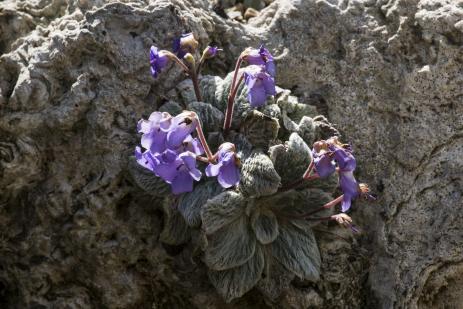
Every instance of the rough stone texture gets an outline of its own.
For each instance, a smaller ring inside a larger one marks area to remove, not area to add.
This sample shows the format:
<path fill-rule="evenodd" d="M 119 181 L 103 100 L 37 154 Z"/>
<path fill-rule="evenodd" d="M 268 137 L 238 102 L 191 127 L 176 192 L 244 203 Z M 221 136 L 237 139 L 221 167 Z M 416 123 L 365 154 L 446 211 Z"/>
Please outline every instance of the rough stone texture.
<path fill-rule="evenodd" d="M 218 17 L 206 0 L 139 1 L 68 0 L 9 1 L 0 4 L 0 190 L 0 308 L 138 308 L 372 308 L 456 308 L 461 306 L 463 254 L 461 225 L 463 150 L 463 2 L 454 0 L 274 1 L 245 25 Z M 163 224 L 163 216 L 154 197 L 146 195 L 130 182 L 126 168 L 127 159 L 137 142 L 135 122 L 165 102 L 168 91 L 183 79 L 178 68 L 172 67 L 156 81 L 151 78 L 147 66 L 148 48 L 152 43 L 167 49 L 173 37 L 184 31 L 193 31 L 203 47 L 212 40 L 225 50 L 207 65 L 205 71 L 225 76 L 244 47 L 264 42 L 276 57 L 278 69 L 277 82 L 329 117 L 354 146 L 359 163 L 358 178 L 368 183 L 380 197 L 374 206 L 356 202 L 352 215 L 364 232 L 362 236 L 344 241 L 322 231 L 318 232 L 323 270 L 319 284 L 294 281 L 289 291 L 273 303 L 254 290 L 238 301 L 226 306 L 213 289 L 192 248 L 162 245 L 158 240 Z"/>

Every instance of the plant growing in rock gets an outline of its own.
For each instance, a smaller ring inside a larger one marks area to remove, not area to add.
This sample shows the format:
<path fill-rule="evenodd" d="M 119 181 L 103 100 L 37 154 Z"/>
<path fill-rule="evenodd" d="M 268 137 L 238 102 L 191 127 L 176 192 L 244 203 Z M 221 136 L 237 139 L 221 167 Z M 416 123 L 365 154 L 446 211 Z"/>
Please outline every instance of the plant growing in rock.
<path fill-rule="evenodd" d="M 350 208 L 351 201 L 359 196 L 370 198 L 368 186 L 357 183 L 353 175 L 356 164 L 350 145 L 340 143 L 336 129 L 322 116 L 316 116 L 312 107 L 300 103 L 289 91 L 274 86 L 275 68 L 272 56 L 266 48 L 247 48 L 239 57 L 234 71 L 222 79 L 216 76 L 200 76 L 202 64 L 217 54 L 217 47 L 207 46 L 198 62 L 194 56 L 199 44 L 190 33 L 174 41 L 174 53 L 151 46 L 150 59 L 152 76 L 157 78 L 170 61 L 179 66 L 191 78 L 177 86 L 175 100 L 166 103 L 146 120 L 142 119 L 138 124 L 138 132 L 142 134 L 140 147 L 136 147 L 135 160 L 131 160 L 130 171 L 137 184 L 151 194 L 163 200 L 166 218 L 161 240 L 169 244 L 180 244 L 190 241 L 193 231 L 199 231 L 201 236 L 193 241 L 203 252 L 203 260 L 208 269 L 210 281 L 227 302 L 241 296 L 255 286 L 270 298 L 276 297 L 295 276 L 314 281 L 319 279 L 321 258 L 311 226 L 323 220 L 332 220 L 355 230 L 350 217 L 344 213 Z M 331 195 L 339 184 L 343 194 L 335 199 Z M 341 202 L 343 213 L 333 214 L 333 207 Z"/>

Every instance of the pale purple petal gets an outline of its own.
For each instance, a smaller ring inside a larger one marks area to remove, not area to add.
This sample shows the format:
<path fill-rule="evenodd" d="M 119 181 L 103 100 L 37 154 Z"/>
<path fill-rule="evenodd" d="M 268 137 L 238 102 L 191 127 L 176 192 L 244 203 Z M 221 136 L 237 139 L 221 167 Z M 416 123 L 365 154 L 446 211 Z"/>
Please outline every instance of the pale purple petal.
<path fill-rule="evenodd" d="M 142 119 L 140 119 L 137 125 L 137 131 L 140 133 L 149 133 L 151 131 L 152 127 L 152 123 L 149 121 Z"/>
<path fill-rule="evenodd" d="M 216 164 L 210 164 L 206 167 L 205 172 L 206 176 L 210 177 L 214 177 L 218 175 L 221 167 L 222 167 L 222 163 L 220 162 Z"/>
<path fill-rule="evenodd" d="M 273 78 L 267 76 L 262 79 L 263 85 L 265 89 L 266 94 L 269 95 L 275 95 L 276 93 L 275 87 L 275 83 Z"/>
<path fill-rule="evenodd" d="M 145 149 L 149 149 L 152 153 L 163 152 L 166 148 L 166 147 L 165 143 L 167 134 L 159 129 L 152 130 L 150 133 L 144 134 L 143 133 L 141 140 L 141 144 Z"/>
<path fill-rule="evenodd" d="M 234 163 L 230 162 L 231 163 L 225 164 L 220 168 L 220 172 L 218 176 L 218 181 L 221 186 L 225 188 L 228 188 L 234 186 L 238 184 L 240 180 L 240 173 L 238 168 Z"/>
<path fill-rule="evenodd" d="M 356 161 L 354 157 L 351 152 L 341 148 L 332 146 L 330 144 L 330 149 L 335 152 L 334 153 L 334 158 L 337 163 L 339 168 L 344 171 L 351 171 L 355 170 L 356 166 Z"/>
<path fill-rule="evenodd" d="M 174 180 L 178 173 L 179 173 L 177 169 L 178 165 L 174 163 L 165 163 L 163 164 L 157 164 L 154 168 L 154 172 L 165 181 L 168 183 L 170 183 Z"/>
<path fill-rule="evenodd" d="M 152 170 L 152 167 L 150 163 L 147 159 L 142 152 L 140 147 L 138 145 L 135 149 L 135 153 L 134 153 L 138 164 L 145 168 Z"/>
<path fill-rule="evenodd" d="M 321 178 L 325 178 L 331 175 L 336 171 L 336 167 L 334 161 L 330 158 L 328 154 L 324 154 L 320 155 L 316 154 L 314 150 L 313 152 L 313 157 L 315 170 L 320 177 Z"/>
<path fill-rule="evenodd" d="M 265 90 L 263 86 L 257 86 L 259 87 L 254 87 L 249 90 L 248 96 L 248 100 L 251 106 L 255 108 L 258 107 L 262 106 L 266 103 L 266 99 L 267 95 L 266 96 Z"/>
<path fill-rule="evenodd" d="M 193 153 L 189 152 L 185 152 L 181 154 L 180 153 L 179 158 L 184 161 L 183 162 L 185 166 L 194 180 L 199 181 L 202 175 L 202 173 L 197 169 L 196 164 L 196 155 Z"/>
<path fill-rule="evenodd" d="M 193 179 L 187 170 L 184 170 L 179 172 L 173 181 L 172 180 L 171 186 L 173 194 L 177 195 L 182 193 L 189 192 L 193 191 Z"/>
<path fill-rule="evenodd" d="M 341 207 L 342 212 L 345 212 L 349 210 L 351 206 L 351 200 L 352 200 L 350 196 L 344 195 Z"/>

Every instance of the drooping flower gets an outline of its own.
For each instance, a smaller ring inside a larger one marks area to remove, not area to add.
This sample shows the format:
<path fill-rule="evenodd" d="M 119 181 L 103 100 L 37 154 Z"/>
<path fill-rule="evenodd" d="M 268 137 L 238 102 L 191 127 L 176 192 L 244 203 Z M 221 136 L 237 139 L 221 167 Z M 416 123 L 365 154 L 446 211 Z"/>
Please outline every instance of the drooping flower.
<path fill-rule="evenodd" d="M 267 73 L 264 66 L 251 65 L 246 67 L 244 73 L 244 80 L 249 90 L 248 95 L 248 100 L 251 106 L 255 108 L 262 106 L 266 103 L 267 96 L 276 94 L 274 78 Z"/>
<path fill-rule="evenodd" d="M 240 180 L 239 161 L 236 155 L 235 150 L 235 145 L 231 143 L 223 143 L 219 148 L 217 156 L 218 164 L 209 164 L 206 169 L 205 172 L 208 177 L 213 177 L 218 176 L 218 181 L 220 185 L 224 188 L 229 188 L 238 184 Z"/>
<path fill-rule="evenodd" d="M 170 126 L 172 117 L 169 113 L 163 112 L 153 112 L 147 120 L 142 119 L 138 122 L 137 129 L 139 133 L 143 133 L 141 140 L 141 146 L 149 150 L 153 153 L 162 152 L 166 149 L 166 144 L 167 130 Z"/>
<path fill-rule="evenodd" d="M 162 153 L 159 153 L 154 156 L 153 166 L 153 170 L 155 174 L 171 185 L 172 191 L 175 194 L 179 194 L 193 191 L 193 180 L 199 181 L 202 175 L 196 166 L 196 154 L 188 151 L 178 154 L 172 150 L 168 149 Z"/>
<path fill-rule="evenodd" d="M 269 74 L 273 77 L 275 76 L 275 65 L 273 60 L 273 56 L 270 53 L 264 46 L 265 45 L 261 45 L 258 49 L 250 48 L 246 49 L 244 53 L 244 58 L 249 64 L 254 65 L 264 65 L 267 72 Z"/>
<path fill-rule="evenodd" d="M 194 53 L 197 48 L 199 43 L 198 42 L 194 37 L 192 33 L 185 33 L 187 34 L 182 34 L 180 37 L 175 39 L 173 43 L 173 49 L 174 53 L 176 53 L 179 58 L 183 58 L 184 57 L 186 53 L 190 53 L 194 54 Z"/>
<path fill-rule="evenodd" d="M 337 144 L 330 143 L 328 147 L 333 153 L 334 160 L 335 160 L 338 166 L 339 180 L 339 184 L 343 193 L 342 210 L 344 212 L 351 208 L 351 201 L 359 196 L 360 192 L 360 188 L 353 174 L 356 167 L 356 161 L 351 151 Z"/>
<path fill-rule="evenodd" d="M 168 63 L 169 61 L 168 53 L 167 52 L 162 50 L 158 50 L 158 48 L 154 46 L 151 46 L 150 51 L 150 58 L 151 74 L 155 79 L 158 75 Z"/>
<path fill-rule="evenodd" d="M 312 153 L 314 165 L 315 170 L 320 177 L 321 178 L 325 178 L 330 176 L 336 171 L 336 167 L 333 159 L 330 154 L 332 154 L 328 148 L 328 144 L 324 140 L 315 142 L 313 146 Z"/>
<path fill-rule="evenodd" d="M 166 144 L 169 149 L 176 149 L 181 146 L 186 137 L 191 134 L 196 128 L 198 124 L 198 120 L 197 115 L 193 112 L 189 111 L 185 111 L 180 114 L 176 116 L 172 119 L 171 124 L 167 131 L 168 131 L 166 139 Z"/>

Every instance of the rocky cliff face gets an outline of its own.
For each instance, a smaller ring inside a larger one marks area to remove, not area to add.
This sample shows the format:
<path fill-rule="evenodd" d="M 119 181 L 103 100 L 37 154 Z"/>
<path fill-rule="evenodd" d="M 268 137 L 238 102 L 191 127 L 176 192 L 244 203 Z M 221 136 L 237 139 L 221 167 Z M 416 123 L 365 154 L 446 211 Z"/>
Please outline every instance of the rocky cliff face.
<path fill-rule="evenodd" d="M 43 0 L 39 1 L 5 1 L 0 4 L 0 221 L 0 303 L 2 308 L 422 308 L 455 308 L 461 305 L 463 285 L 462 208 L 463 132 L 463 2 L 449 0 L 427 1 L 314 1 L 276 0 L 245 24 L 224 19 L 215 13 L 209 1 L 151 1 Z M 179 91 L 176 86 L 184 77 L 174 66 L 158 80 L 152 80 L 146 57 L 151 44 L 169 48 L 173 38 L 186 31 L 193 31 L 203 47 L 213 40 L 225 51 L 207 65 L 205 72 L 222 75 L 231 70 L 235 58 L 246 46 L 256 46 L 263 41 L 276 57 L 278 84 L 293 91 L 300 101 L 313 106 L 328 117 L 354 146 L 359 164 L 358 178 L 369 183 L 380 197 L 373 206 L 357 202 L 351 215 L 364 230 L 361 236 L 351 237 L 347 231 L 335 231 L 350 239 L 346 242 L 320 230 L 318 236 L 322 259 L 322 276 L 317 284 L 294 280 L 289 290 L 274 301 L 254 290 L 238 301 L 225 305 L 209 282 L 200 261 L 192 257 L 191 247 L 162 245 L 159 238 L 165 218 L 155 197 L 149 196 L 131 182 L 127 170 L 127 160 L 138 140 L 134 124 Z"/>

